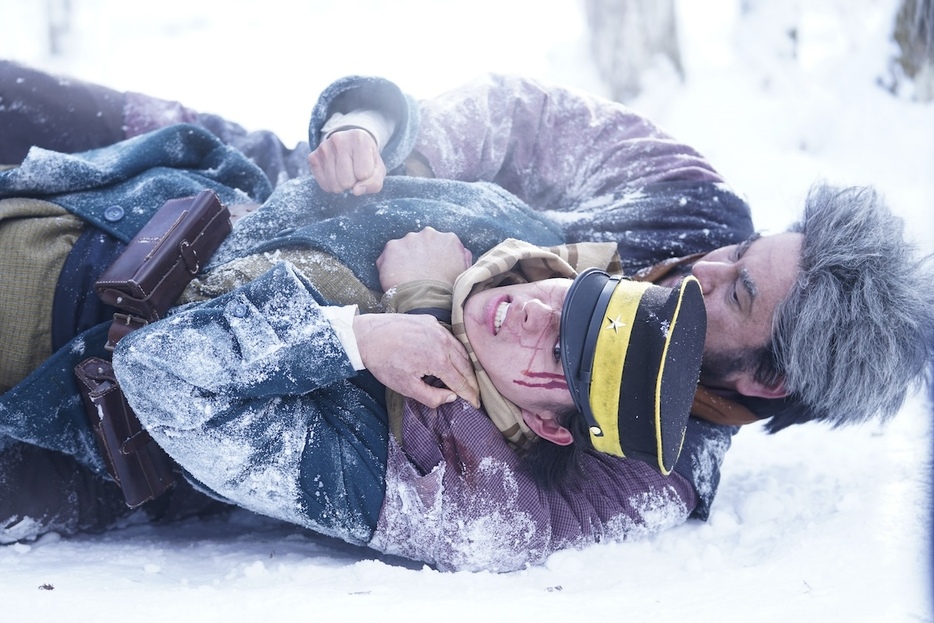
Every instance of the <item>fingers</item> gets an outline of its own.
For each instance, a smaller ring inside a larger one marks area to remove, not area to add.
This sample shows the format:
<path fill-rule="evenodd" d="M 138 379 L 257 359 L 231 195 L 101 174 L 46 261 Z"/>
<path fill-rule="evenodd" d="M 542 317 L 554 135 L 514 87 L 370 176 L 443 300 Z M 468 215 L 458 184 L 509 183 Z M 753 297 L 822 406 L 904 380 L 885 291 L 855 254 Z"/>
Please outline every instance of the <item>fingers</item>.
<path fill-rule="evenodd" d="M 471 404 L 474 408 L 479 409 L 481 406 L 479 390 L 479 386 L 472 370 L 468 375 L 458 375 L 458 381 L 449 381 L 445 383 L 454 394 Z M 448 399 L 444 402 L 453 402 L 453 396 Z"/>
<path fill-rule="evenodd" d="M 480 408 L 480 401 L 479 384 L 477 380 L 471 363 L 462 345 L 452 336 L 452 345 L 446 349 L 450 366 L 443 371 L 440 376 L 435 374 L 450 390 L 476 408 Z"/>
<path fill-rule="evenodd" d="M 475 408 L 480 408 L 479 385 L 468 362 L 468 370 L 462 370 L 455 366 L 435 368 L 438 372 L 417 379 L 412 378 L 401 393 L 430 407 L 435 408 L 443 404 L 451 403 L 459 397 L 471 404 Z M 434 377 L 441 381 L 445 387 L 435 387 L 424 379 Z"/>
<path fill-rule="evenodd" d="M 413 385 L 409 392 L 403 392 L 403 394 L 431 408 L 437 408 L 444 404 L 452 403 L 457 399 L 457 395 L 450 390 L 445 388 L 437 388 L 423 382 Z"/>
<path fill-rule="evenodd" d="M 468 356 L 462 344 L 437 322 L 432 327 L 432 341 L 436 346 L 423 359 L 424 373 L 419 374 L 419 385 L 423 386 L 413 390 L 433 400 L 431 404 L 415 396 L 411 396 L 429 406 L 436 407 L 441 404 L 453 401 L 455 397 L 460 397 L 476 408 L 480 408 L 479 384 Z M 428 377 L 435 377 L 446 387 L 441 391 L 429 391 L 440 389 L 430 385 L 422 379 Z"/>
<path fill-rule="evenodd" d="M 479 387 L 467 354 L 462 344 L 431 316 L 398 314 L 365 314 L 354 317 L 353 329 L 362 360 L 367 369 L 383 384 L 405 396 L 415 399 L 433 408 L 452 401 L 459 396 L 479 409 Z M 426 377 L 434 377 L 445 385 L 443 389 L 430 385 Z"/>
<path fill-rule="evenodd" d="M 379 192 L 382 188 L 387 173 L 375 141 L 371 135 L 365 131 L 357 129 L 335 132 L 326 139 L 308 156 L 309 168 L 321 188 L 327 192 L 338 193 L 349 191 L 356 195 Z"/>
<path fill-rule="evenodd" d="M 354 172 L 357 181 L 351 189 L 353 194 L 357 196 L 379 192 L 382 188 L 386 173 L 385 166 L 378 152 L 374 149 L 373 151 L 356 154 L 353 162 Z"/>

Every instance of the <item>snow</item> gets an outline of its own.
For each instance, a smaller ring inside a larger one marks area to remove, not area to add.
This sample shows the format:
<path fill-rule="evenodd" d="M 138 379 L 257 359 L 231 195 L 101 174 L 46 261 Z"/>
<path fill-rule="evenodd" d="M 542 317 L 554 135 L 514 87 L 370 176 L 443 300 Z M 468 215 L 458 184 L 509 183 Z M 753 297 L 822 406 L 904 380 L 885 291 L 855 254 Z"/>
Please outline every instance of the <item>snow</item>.
<path fill-rule="evenodd" d="M 833 430 L 810 424 L 769 436 L 756 428 L 743 429 L 727 454 L 720 489 L 708 523 L 691 522 L 644 539 L 556 553 L 546 565 L 503 576 L 486 573 L 442 573 L 306 533 L 244 512 L 227 519 L 162 526 L 135 525 L 103 535 L 68 538 L 49 535 L 35 542 L 0 547 L 0 596 L 6 621 L 115 620 L 288 621 L 417 615 L 416 607 L 455 620 L 568 620 L 586 612 L 630 620 L 811 621 L 934 621 L 931 599 L 931 401 L 916 394 L 891 423 Z M 289 143 L 303 140 L 314 96 L 333 79 L 351 73 L 386 75 L 417 97 L 429 97 L 485 71 L 520 72 L 604 93 L 587 53 L 582 3 L 569 0 L 551 2 L 475 0 L 469 4 L 425 0 L 310 2 L 267 0 L 260 5 L 201 0 L 165 0 L 157 6 L 105 0 L 72 0 L 72 32 L 63 42 L 64 56 L 48 55 L 44 11 L 56 1 L 0 0 L 0 55 L 117 88 L 147 92 L 235 119 L 249 128 L 273 128 Z M 793 220 L 811 182 L 877 185 L 908 223 L 907 232 L 928 252 L 934 251 L 930 201 L 934 194 L 934 104 L 913 103 L 905 86 L 894 96 L 878 84 L 889 84 L 890 31 L 897 0 L 825 0 L 801 1 L 681 0 L 678 10 L 687 80 L 679 84 L 663 64 L 647 77 L 647 91 L 632 103 L 673 134 L 697 147 L 750 200 L 758 227 L 777 232 Z M 786 33 L 796 27 L 797 45 Z"/>

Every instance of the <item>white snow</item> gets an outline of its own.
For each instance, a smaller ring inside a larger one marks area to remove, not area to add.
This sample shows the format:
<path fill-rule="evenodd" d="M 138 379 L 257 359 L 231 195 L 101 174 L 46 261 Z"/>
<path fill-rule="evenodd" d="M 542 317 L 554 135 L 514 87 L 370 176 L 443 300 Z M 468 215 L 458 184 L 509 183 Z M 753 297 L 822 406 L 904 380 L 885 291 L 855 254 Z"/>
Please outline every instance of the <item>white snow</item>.
<path fill-rule="evenodd" d="M 917 395 L 890 424 L 835 430 L 808 424 L 769 437 L 754 427 L 740 432 L 726 458 L 720 490 L 708 523 L 692 522 L 642 540 L 556 553 L 545 566 L 507 575 L 435 572 L 415 564 L 375 558 L 372 553 L 241 512 L 231 519 L 163 526 L 135 525 L 103 535 L 64 539 L 51 534 L 33 543 L 0 547 L 0 599 L 3 621 L 264 621 L 392 619 L 403 615 L 459 621 L 569 620 L 591 615 L 610 620 L 825 621 L 933 621 L 931 569 L 931 406 L 929 397 Z M 478 0 L 468 3 L 426 0 L 239 3 L 199 0 L 134 3 L 111 0 L 72 0 L 73 29 L 59 58 L 47 53 L 46 2 L 0 0 L 0 56 L 124 89 L 147 92 L 232 118 L 251 129 L 272 128 L 290 144 L 304 138 L 315 94 L 333 79 L 351 73 L 385 75 L 416 96 L 428 97 L 485 71 L 522 72 L 602 93 L 587 51 L 580 1 Z M 648 79 L 648 90 L 632 105 L 699 150 L 750 200 L 758 226 L 775 232 L 793 220 L 809 185 L 819 179 L 845 184 L 875 184 L 908 222 L 908 233 L 928 252 L 934 251 L 931 210 L 934 187 L 934 104 L 914 104 L 905 88 L 897 98 L 876 84 L 888 81 L 889 35 L 898 0 L 824 0 L 800 1 L 682 0 L 678 8 L 687 81 L 678 84 L 662 64 Z M 786 33 L 797 27 L 796 49 Z"/>

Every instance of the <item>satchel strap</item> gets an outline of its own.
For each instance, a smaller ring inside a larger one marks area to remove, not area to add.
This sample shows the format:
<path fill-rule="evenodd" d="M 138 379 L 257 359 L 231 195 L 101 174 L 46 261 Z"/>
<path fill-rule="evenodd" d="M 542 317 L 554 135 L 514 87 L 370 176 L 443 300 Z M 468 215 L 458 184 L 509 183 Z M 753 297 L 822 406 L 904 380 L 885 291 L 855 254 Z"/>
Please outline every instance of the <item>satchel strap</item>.
<path fill-rule="evenodd" d="M 168 201 L 155 216 L 145 231 L 160 234 L 151 239 L 139 234 L 95 283 L 95 289 L 102 300 L 112 303 L 126 313 L 116 312 L 107 335 L 106 350 L 111 352 L 125 335 L 148 324 L 148 319 L 162 318 L 184 287 L 202 267 L 198 249 L 208 258 L 230 231 L 229 213 L 211 191 L 204 191 L 195 197 Z M 110 362 L 99 358 L 90 358 L 79 363 L 75 370 L 90 425 L 95 434 L 108 471 L 120 487 L 129 506 L 135 507 L 159 496 L 173 486 L 178 476 L 174 462 L 143 427 L 124 396 Z M 141 254 L 134 247 L 138 240 L 162 240 L 174 229 L 183 225 L 189 206 L 204 206 L 215 213 L 191 241 L 186 236 L 178 243 L 173 256 L 172 245 L 150 245 L 150 254 Z M 146 262 L 152 261 L 157 254 L 170 261 L 160 265 L 165 272 L 158 274 L 152 290 L 141 292 L 145 295 L 141 299 L 132 295 L 133 288 L 119 289 L 121 282 L 128 284 L 133 280 L 112 278 L 111 271 L 118 263 L 121 268 L 114 273 L 135 275 Z M 186 208 L 175 220 L 167 225 L 156 220 L 165 209 L 169 214 L 180 207 Z M 175 271 L 180 263 L 185 271 Z M 203 237 L 209 229 L 211 236 Z"/>
<path fill-rule="evenodd" d="M 96 357 L 92 357 L 82 361 L 77 367 L 78 377 L 84 385 L 90 388 L 91 384 L 87 383 L 87 380 L 96 381 L 96 385 L 101 382 L 108 381 L 116 385 L 117 381 L 111 364 L 105 360 Z"/>

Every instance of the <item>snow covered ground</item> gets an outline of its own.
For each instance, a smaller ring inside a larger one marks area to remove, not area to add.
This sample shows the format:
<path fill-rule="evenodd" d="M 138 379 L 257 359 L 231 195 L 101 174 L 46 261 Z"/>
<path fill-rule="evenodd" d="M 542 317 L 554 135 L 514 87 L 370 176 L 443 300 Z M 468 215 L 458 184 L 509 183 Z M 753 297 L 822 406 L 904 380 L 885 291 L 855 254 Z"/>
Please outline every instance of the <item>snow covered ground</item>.
<path fill-rule="evenodd" d="M 822 621 L 931 621 L 931 400 L 917 394 L 891 423 L 833 431 L 814 424 L 770 436 L 750 427 L 738 434 L 724 464 L 721 488 L 709 523 L 692 522 L 645 540 L 558 553 L 544 566 L 508 575 L 440 573 L 317 537 L 242 512 L 229 519 L 161 527 L 135 526 L 104 535 L 62 539 L 52 534 L 36 542 L 0 548 L 0 606 L 2 621 L 120 620 L 285 621 L 427 616 L 455 620 L 566 620 L 589 615 L 614 620 Z M 114 0 L 71 0 L 73 20 L 60 57 L 48 54 L 45 8 L 60 1 L 0 0 L 0 56 L 120 88 L 147 92 L 236 119 L 249 128 L 273 128 L 289 143 L 304 139 L 308 113 L 318 91 L 335 78 L 350 73 L 385 74 L 415 96 L 430 96 L 485 71 L 522 72 L 602 93 L 586 48 L 583 14 L 579 1 L 486 0 L 458 3 L 442 0 L 360 0 L 250 3 L 196 0 L 131 3 Z M 687 81 L 678 84 L 664 66 L 651 74 L 648 89 L 633 105 L 706 154 L 750 201 L 759 227 L 775 232 L 793 220 L 810 183 L 820 179 L 842 184 L 873 184 L 883 191 L 921 247 L 934 252 L 934 106 L 894 97 L 876 84 L 888 79 L 887 60 L 894 51 L 889 36 L 897 0 L 826 0 L 798 1 L 682 0 L 679 13 Z M 796 49 L 786 33 L 796 27 Z"/>

